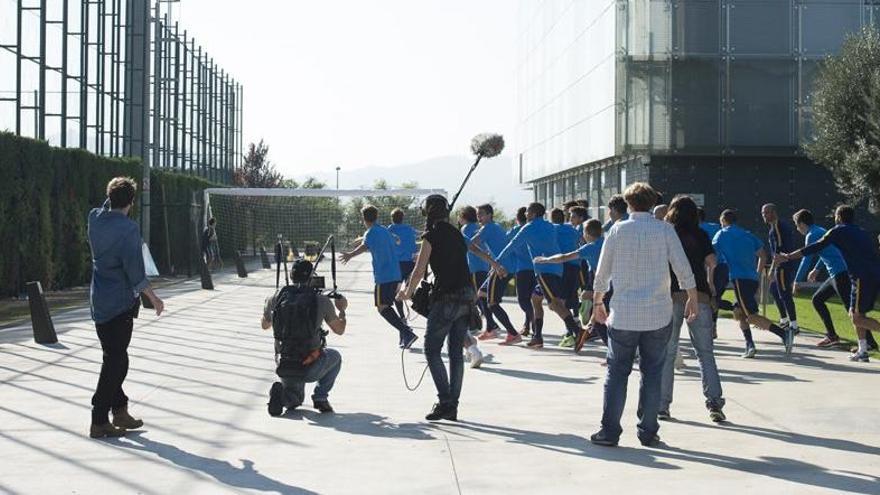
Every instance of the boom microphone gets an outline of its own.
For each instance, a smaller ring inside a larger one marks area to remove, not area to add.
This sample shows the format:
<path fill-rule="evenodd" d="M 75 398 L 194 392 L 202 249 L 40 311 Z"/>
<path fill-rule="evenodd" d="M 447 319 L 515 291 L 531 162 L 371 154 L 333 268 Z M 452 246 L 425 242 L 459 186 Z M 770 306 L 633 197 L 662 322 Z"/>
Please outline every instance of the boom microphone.
<path fill-rule="evenodd" d="M 449 211 L 451 212 L 458 198 L 469 179 L 483 158 L 492 158 L 498 155 L 503 151 L 505 144 L 503 137 L 499 134 L 487 133 L 482 133 L 474 137 L 471 142 L 471 150 L 477 157 L 475 161 L 449 205 Z"/>

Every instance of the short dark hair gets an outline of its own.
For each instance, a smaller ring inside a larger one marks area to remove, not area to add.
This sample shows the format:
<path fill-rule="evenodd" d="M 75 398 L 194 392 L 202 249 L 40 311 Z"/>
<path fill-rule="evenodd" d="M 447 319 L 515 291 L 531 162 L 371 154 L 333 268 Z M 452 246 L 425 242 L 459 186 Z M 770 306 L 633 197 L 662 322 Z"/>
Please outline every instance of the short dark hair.
<path fill-rule="evenodd" d="M 835 214 L 835 216 L 839 218 L 841 222 L 849 224 L 855 222 L 855 211 L 853 207 L 849 205 L 842 205 L 837 207 Z"/>
<path fill-rule="evenodd" d="M 808 226 L 815 225 L 814 216 L 810 210 L 805 209 L 801 209 L 793 215 L 793 221 L 797 224 L 802 223 Z"/>
<path fill-rule="evenodd" d="M 602 236 L 603 231 L 601 222 L 596 219 L 591 219 L 586 222 L 584 229 L 586 233 L 592 237 L 598 238 Z"/>
<path fill-rule="evenodd" d="M 488 203 L 477 206 L 477 209 L 482 211 L 490 216 L 494 216 L 494 209 L 492 205 Z"/>
<path fill-rule="evenodd" d="M 632 210 L 638 212 L 648 212 L 651 208 L 657 204 L 658 196 L 657 192 L 647 183 L 643 182 L 636 182 L 627 187 L 624 193 L 624 197 L 625 201 Z"/>
<path fill-rule="evenodd" d="M 395 224 L 400 224 L 403 222 L 404 218 L 404 214 L 403 210 L 399 208 L 395 208 L 392 212 L 391 214 L 392 222 Z"/>
<path fill-rule="evenodd" d="M 551 210 L 550 218 L 551 216 L 551 222 L 555 224 L 563 224 L 565 221 L 565 215 L 564 211 L 560 208 L 555 208 Z"/>
<path fill-rule="evenodd" d="M 526 216 L 527 208 L 525 207 L 521 207 L 517 210 L 516 219 L 521 223 L 525 223 L 527 220 L 527 214 Z"/>
<path fill-rule="evenodd" d="M 110 201 L 111 208 L 124 208 L 133 204 L 137 186 L 136 182 L 132 179 L 128 177 L 117 177 L 110 180 L 106 189 L 106 194 Z"/>
<path fill-rule="evenodd" d="M 610 210 L 614 210 L 624 215 L 627 211 L 627 204 L 622 195 L 616 194 L 610 198 L 607 206 Z"/>
<path fill-rule="evenodd" d="M 378 218 L 378 210 L 375 206 L 371 205 L 365 205 L 361 210 L 362 217 L 364 221 L 371 223 L 375 223 Z"/>
<path fill-rule="evenodd" d="M 311 262 L 303 258 L 294 260 L 290 273 L 291 280 L 295 283 L 304 283 L 308 282 L 313 270 L 313 266 Z"/>
<path fill-rule="evenodd" d="M 533 202 L 528 205 L 527 211 L 532 212 L 535 216 L 539 217 L 543 217 L 546 213 L 546 207 L 541 203 L 537 202 Z"/>
<path fill-rule="evenodd" d="M 589 201 L 585 199 L 580 199 L 576 201 L 578 205 L 578 206 L 588 209 L 589 207 Z"/>
<path fill-rule="evenodd" d="M 468 205 L 463 207 L 462 207 L 459 213 L 459 217 L 463 218 L 466 222 L 473 223 L 477 221 L 477 214 L 476 209 L 472 206 Z"/>
<path fill-rule="evenodd" d="M 577 200 L 571 200 L 566 202 L 562 205 L 564 210 L 569 210 L 579 205 Z"/>
<path fill-rule="evenodd" d="M 738 220 L 737 210 L 731 209 L 725 209 L 720 216 L 720 220 L 728 224 L 736 224 Z"/>
<path fill-rule="evenodd" d="M 587 209 L 581 206 L 575 206 L 571 208 L 570 213 L 572 215 L 576 215 L 583 220 L 586 220 L 589 216 L 587 212 Z"/>
<path fill-rule="evenodd" d="M 208 225 L 212 226 L 215 225 L 216 221 L 213 217 L 208 220 Z"/>

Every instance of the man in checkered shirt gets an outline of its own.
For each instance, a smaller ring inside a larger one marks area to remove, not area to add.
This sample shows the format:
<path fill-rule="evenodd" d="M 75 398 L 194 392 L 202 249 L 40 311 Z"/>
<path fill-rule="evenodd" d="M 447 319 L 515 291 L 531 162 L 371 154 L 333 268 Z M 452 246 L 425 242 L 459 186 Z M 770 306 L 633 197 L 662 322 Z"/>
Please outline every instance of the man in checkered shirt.
<path fill-rule="evenodd" d="M 637 350 L 640 355 L 641 384 L 639 397 L 640 411 L 638 438 L 644 446 L 653 446 L 659 442 L 657 416 L 660 404 L 662 370 L 665 357 L 665 347 L 671 335 L 672 310 L 670 266 L 688 297 L 684 316 L 692 322 L 698 311 L 695 279 L 678 236 L 671 224 L 655 219 L 650 212 L 659 197 L 649 184 L 635 182 L 625 190 L 624 198 L 631 213 L 629 219 L 616 222 L 606 237 L 600 257 L 594 283 L 594 313 L 597 321 L 608 324 L 607 371 L 602 422 L 602 429 L 590 438 L 597 445 L 616 446 L 622 431 L 620 421 L 626 401 L 627 382 Z M 613 281 L 614 291 L 610 311 L 604 305 L 604 296 Z"/>

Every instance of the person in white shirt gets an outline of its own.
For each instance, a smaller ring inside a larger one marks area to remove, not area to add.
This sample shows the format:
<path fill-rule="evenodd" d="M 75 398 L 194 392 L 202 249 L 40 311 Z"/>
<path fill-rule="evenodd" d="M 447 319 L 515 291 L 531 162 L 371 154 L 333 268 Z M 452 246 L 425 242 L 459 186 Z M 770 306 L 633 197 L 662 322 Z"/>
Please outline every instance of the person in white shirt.
<path fill-rule="evenodd" d="M 655 190 L 645 183 L 633 183 L 623 193 L 630 212 L 629 219 L 617 222 L 607 235 L 599 260 L 594 285 L 594 314 L 597 321 L 608 324 L 607 371 L 604 396 L 604 407 L 601 430 L 591 436 L 591 442 L 598 445 L 616 446 L 622 431 L 620 420 L 625 406 L 627 382 L 637 350 L 640 355 L 640 380 L 638 438 L 644 446 L 659 444 L 657 415 L 660 406 L 662 369 L 665 359 L 665 349 L 671 334 L 673 303 L 669 288 L 671 283 L 670 265 L 678 280 L 680 288 L 687 293 L 684 315 L 688 321 L 693 321 L 699 311 L 695 279 L 680 241 L 672 225 L 655 219 L 650 211 L 659 198 Z M 614 294 L 608 309 L 604 305 L 604 296 L 613 280 Z"/>

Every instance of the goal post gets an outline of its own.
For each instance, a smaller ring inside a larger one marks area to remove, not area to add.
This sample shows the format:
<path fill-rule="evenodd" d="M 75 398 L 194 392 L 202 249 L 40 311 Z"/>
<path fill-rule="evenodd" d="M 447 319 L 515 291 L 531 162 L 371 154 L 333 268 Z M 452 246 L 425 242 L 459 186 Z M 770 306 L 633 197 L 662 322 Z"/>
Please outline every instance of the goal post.
<path fill-rule="evenodd" d="M 302 254 L 311 253 L 322 246 L 331 234 L 337 239 L 337 246 L 345 246 L 364 233 L 360 210 L 367 205 L 376 206 L 379 211 L 378 222 L 384 226 L 391 224 L 391 212 L 396 209 L 404 211 L 404 222 L 420 231 L 425 226 L 420 209 L 423 199 L 432 194 L 447 194 L 444 189 L 360 189 L 352 190 L 261 188 L 209 188 L 204 191 L 205 203 L 204 225 L 210 217 L 215 219 L 215 228 L 218 246 L 223 257 L 231 257 L 236 251 L 255 255 L 262 246 L 273 254 L 272 246 L 280 239 L 289 246 L 292 253 Z"/>

